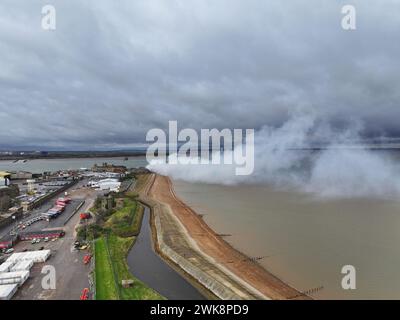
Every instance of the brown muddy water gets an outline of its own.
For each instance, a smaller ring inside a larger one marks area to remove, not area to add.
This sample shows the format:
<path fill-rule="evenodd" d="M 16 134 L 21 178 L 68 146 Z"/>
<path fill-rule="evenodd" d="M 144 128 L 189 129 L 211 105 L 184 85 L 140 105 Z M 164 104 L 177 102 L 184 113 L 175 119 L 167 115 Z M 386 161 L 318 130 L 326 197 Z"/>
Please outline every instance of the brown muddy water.
<path fill-rule="evenodd" d="M 145 166 L 147 165 L 146 157 L 131 157 L 125 161 L 123 157 L 103 158 L 79 158 L 57 159 L 35 159 L 24 162 L 21 161 L 15 162 L 11 160 L 0 160 L 0 171 L 26 171 L 34 173 L 42 173 L 46 171 L 71 170 L 77 170 L 81 168 L 92 168 L 96 164 L 100 165 L 105 162 L 115 165 L 122 165 L 131 168 Z"/>
<path fill-rule="evenodd" d="M 262 266 L 292 286 L 303 291 L 322 286 L 325 287 L 312 297 L 323 299 L 400 299 L 400 200 L 352 199 L 321 200 L 303 193 L 281 191 L 265 186 L 226 186 L 174 181 L 174 186 L 178 196 L 199 213 L 204 215 L 204 219 L 217 233 L 232 234 L 225 238 L 236 248 L 252 257 L 268 256 L 259 261 Z M 144 166 L 148 163 L 144 157 L 133 157 L 126 161 L 122 158 L 60 159 L 41 159 L 20 163 L 9 161 L 0 161 L 0 170 L 23 170 L 37 172 L 86 167 L 90 167 L 95 163 L 109 162 L 133 167 Z M 160 291 L 171 298 L 184 296 L 194 299 L 202 298 L 194 288 L 171 269 L 160 260 L 154 264 L 164 270 L 145 273 L 146 279 L 152 282 L 160 276 L 168 282 L 162 281 Z M 141 261 L 130 261 L 131 271 L 139 277 L 139 266 L 144 273 L 149 260 L 154 261 L 159 257 L 152 252 L 148 224 L 145 219 L 142 228 L 143 243 L 132 250 L 143 250 L 152 257 L 141 260 L 145 265 L 140 265 Z M 343 290 L 341 286 L 342 277 L 341 268 L 349 263 L 356 268 L 356 290 Z M 168 277 L 173 280 L 172 286 L 168 281 Z"/>
<path fill-rule="evenodd" d="M 232 235 L 224 238 L 236 248 L 251 257 L 267 256 L 259 262 L 263 267 L 289 284 L 302 291 L 323 286 L 313 297 L 319 299 L 400 299 L 400 201 L 369 199 L 342 199 L 320 200 L 308 194 L 280 191 L 264 186 L 226 186 L 174 181 L 174 186 L 178 196 L 200 214 L 204 214 L 205 221 L 218 233 Z M 353 265 L 356 269 L 356 290 L 343 290 L 341 284 L 343 276 L 341 270 L 344 265 Z"/>

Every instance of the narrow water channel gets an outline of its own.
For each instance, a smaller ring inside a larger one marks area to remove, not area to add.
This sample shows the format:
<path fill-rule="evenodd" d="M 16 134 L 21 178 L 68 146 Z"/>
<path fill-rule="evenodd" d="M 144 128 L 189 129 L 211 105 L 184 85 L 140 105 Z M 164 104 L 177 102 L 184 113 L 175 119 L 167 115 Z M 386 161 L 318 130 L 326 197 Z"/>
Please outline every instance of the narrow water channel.
<path fill-rule="evenodd" d="M 173 300 L 204 300 L 205 298 L 185 279 L 162 260 L 153 250 L 150 225 L 150 210 L 146 206 L 144 213 L 141 230 L 136 242 L 129 253 L 127 259 L 128 265 L 132 274 L 137 278 L 142 281 L 168 299 Z"/>

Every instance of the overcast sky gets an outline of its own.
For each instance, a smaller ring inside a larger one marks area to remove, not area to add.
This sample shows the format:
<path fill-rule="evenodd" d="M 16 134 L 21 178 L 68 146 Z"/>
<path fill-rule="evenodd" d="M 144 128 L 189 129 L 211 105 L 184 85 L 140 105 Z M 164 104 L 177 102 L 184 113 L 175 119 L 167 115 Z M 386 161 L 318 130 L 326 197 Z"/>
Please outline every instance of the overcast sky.
<path fill-rule="evenodd" d="M 166 126 L 169 120 L 177 120 L 179 127 L 208 128 L 259 128 L 264 125 L 278 126 L 296 109 L 314 110 L 323 118 L 333 122 L 354 118 L 364 120 L 369 134 L 399 136 L 398 123 L 400 116 L 400 3 L 396 0 L 339 1 L 335 0 L 124 0 L 92 0 L 0 0 L 0 147 L 38 146 L 56 148 L 71 148 L 129 147 L 135 143 L 144 142 L 147 129 Z M 352 3 L 357 8 L 357 31 L 346 31 L 341 28 L 341 6 Z M 42 6 L 51 3 L 57 10 L 57 30 L 47 32 L 41 28 Z"/>

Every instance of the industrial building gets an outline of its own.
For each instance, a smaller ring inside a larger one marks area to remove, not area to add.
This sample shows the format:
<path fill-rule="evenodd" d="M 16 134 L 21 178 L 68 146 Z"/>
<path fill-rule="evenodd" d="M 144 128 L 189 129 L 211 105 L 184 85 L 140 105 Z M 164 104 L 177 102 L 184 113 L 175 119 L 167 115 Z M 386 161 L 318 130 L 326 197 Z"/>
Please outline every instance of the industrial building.
<path fill-rule="evenodd" d="M 8 249 L 13 247 L 18 241 L 19 240 L 17 235 L 6 235 L 6 236 L 0 239 L 0 249 Z"/>
<path fill-rule="evenodd" d="M 4 171 L 0 171 L 0 186 L 8 186 L 10 183 L 11 177 L 11 173 L 6 172 Z"/>
<path fill-rule="evenodd" d="M 127 167 L 123 166 L 119 166 L 111 164 L 104 162 L 106 163 L 102 163 L 102 165 L 98 165 L 96 164 L 92 167 L 92 171 L 97 172 L 108 172 L 121 174 L 125 174 L 127 171 Z"/>
<path fill-rule="evenodd" d="M 64 237 L 65 233 L 63 229 L 55 228 L 57 229 L 52 229 L 36 231 L 32 231 L 20 232 L 14 235 L 7 235 L 0 239 L 0 249 L 7 249 L 11 248 L 19 241 L 28 241 L 34 239 L 42 239 L 46 238 L 51 239 Z"/>
<path fill-rule="evenodd" d="M 120 183 L 118 179 L 107 178 L 109 179 L 105 179 L 97 181 L 91 181 L 87 184 L 90 186 L 96 189 L 101 190 L 109 190 L 114 192 L 118 192 L 121 185 L 121 181 Z"/>
<path fill-rule="evenodd" d="M 23 180 L 32 179 L 33 175 L 31 172 L 23 171 L 18 171 L 16 172 L 10 172 L 10 176 L 11 180 Z"/>
<path fill-rule="evenodd" d="M 13 184 L 10 183 L 11 175 L 10 173 L 2 171 L 0 171 L 0 212 L 6 212 L 12 205 L 12 200 L 19 195 L 19 189 L 17 185 Z"/>

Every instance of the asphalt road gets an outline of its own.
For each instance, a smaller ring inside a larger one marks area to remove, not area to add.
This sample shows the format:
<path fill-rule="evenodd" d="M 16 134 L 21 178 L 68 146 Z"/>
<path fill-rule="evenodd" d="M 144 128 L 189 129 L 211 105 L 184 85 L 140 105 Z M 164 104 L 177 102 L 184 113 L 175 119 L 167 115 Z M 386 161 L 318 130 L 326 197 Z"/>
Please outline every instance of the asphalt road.
<path fill-rule="evenodd" d="M 41 213 L 47 212 L 51 208 L 53 207 L 57 198 L 62 197 L 62 194 L 53 197 L 37 208 L 24 215 L 23 219 L 18 219 L 16 222 L 8 226 L 6 226 L 0 229 L 0 239 L 11 232 L 12 229 L 15 228 L 18 223 L 22 221 L 26 221 L 41 215 Z M 24 230 L 25 231 L 40 230 L 44 228 L 53 228 L 50 225 L 57 225 L 53 227 L 57 227 L 62 222 L 58 222 L 64 219 L 64 222 L 67 217 L 74 210 L 70 211 L 74 204 L 69 204 L 63 214 L 59 216 L 59 218 L 50 221 L 49 226 L 43 227 L 41 229 L 37 229 L 37 225 L 41 224 L 43 226 L 41 222 L 34 223 L 29 227 Z M 69 193 L 74 190 L 82 188 L 83 185 L 87 184 L 87 179 L 80 181 L 77 184 L 66 190 Z M 78 201 L 77 205 L 80 203 Z"/>
<path fill-rule="evenodd" d="M 50 221 L 42 220 L 34 223 L 30 226 L 23 230 L 24 231 L 38 231 L 49 228 L 63 228 L 65 223 L 71 216 L 77 208 L 82 202 L 84 200 L 72 200 L 66 207 L 63 213 L 56 218 L 48 220 Z"/>

